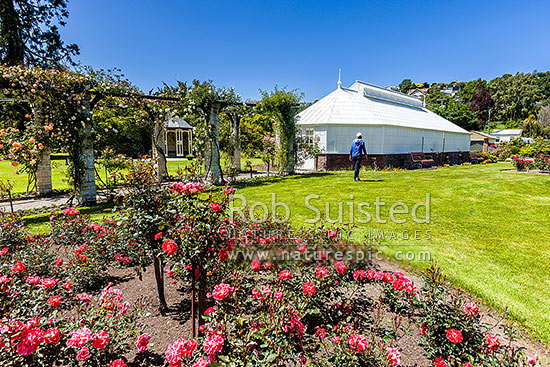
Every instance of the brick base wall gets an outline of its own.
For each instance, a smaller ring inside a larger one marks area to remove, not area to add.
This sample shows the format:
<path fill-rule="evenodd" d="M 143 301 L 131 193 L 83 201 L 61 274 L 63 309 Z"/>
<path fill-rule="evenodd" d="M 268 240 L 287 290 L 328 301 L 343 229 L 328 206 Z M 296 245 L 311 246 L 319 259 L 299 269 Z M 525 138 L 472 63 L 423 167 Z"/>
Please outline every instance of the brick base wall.
<path fill-rule="evenodd" d="M 390 166 L 410 169 L 412 163 L 410 154 L 370 154 L 362 159 L 362 166 L 368 166 L 381 168 Z M 353 169 L 353 164 L 349 159 L 349 155 L 345 154 L 322 154 L 318 157 L 317 164 L 317 170 L 338 170 Z M 470 161 L 469 152 L 447 152 L 443 153 L 424 153 L 427 159 L 431 158 L 435 161 L 435 165 L 452 164 L 460 164 Z"/>

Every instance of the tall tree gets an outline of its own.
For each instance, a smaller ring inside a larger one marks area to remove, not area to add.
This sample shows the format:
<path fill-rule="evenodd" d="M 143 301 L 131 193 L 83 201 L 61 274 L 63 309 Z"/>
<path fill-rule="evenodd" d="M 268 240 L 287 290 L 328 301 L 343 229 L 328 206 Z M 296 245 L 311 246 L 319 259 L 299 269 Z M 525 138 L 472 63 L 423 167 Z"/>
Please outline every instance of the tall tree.
<path fill-rule="evenodd" d="M 478 90 L 481 87 L 487 88 L 488 86 L 487 82 L 483 79 L 479 78 L 478 79 L 470 81 L 465 82 L 459 92 L 458 97 L 465 103 L 469 103 L 472 99 L 474 95 Z"/>
<path fill-rule="evenodd" d="M 524 120 L 534 108 L 536 103 L 543 97 L 543 92 L 536 75 L 528 73 L 517 73 L 514 75 L 506 74 L 491 81 L 489 85 L 495 103 L 499 108 L 499 117 L 503 120 Z"/>
<path fill-rule="evenodd" d="M 73 44 L 66 45 L 62 40 L 59 31 L 59 26 L 65 26 L 68 15 L 66 0 L 0 0 L 0 56 L 2 64 L 15 65 L 23 63 L 45 66 L 60 64 L 64 62 L 74 64 L 72 57 L 79 54 L 79 49 L 77 45 Z"/>
<path fill-rule="evenodd" d="M 469 105 L 471 111 L 477 112 L 477 118 L 482 126 L 488 120 L 490 111 L 494 106 L 494 101 L 492 97 L 491 93 L 488 89 L 481 85 L 474 94 L 471 99 Z"/>
<path fill-rule="evenodd" d="M 408 79 L 404 79 L 399 85 L 399 89 L 402 93 L 406 93 L 410 90 L 414 88 L 414 85 L 411 80 L 411 79 L 406 78 Z"/>

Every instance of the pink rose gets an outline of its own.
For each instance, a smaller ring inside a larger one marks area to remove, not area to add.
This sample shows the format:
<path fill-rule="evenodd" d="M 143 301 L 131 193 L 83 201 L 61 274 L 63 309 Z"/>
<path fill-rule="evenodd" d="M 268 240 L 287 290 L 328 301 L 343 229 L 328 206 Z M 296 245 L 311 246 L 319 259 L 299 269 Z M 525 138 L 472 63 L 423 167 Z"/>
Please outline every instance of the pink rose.
<path fill-rule="evenodd" d="M 214 289 L 212 292 L 212 296 L 215 300 L 220 301 L 232 295 L 234 288 L 229 285 L 230 284 L 220 283 L 214 287 Z"/>

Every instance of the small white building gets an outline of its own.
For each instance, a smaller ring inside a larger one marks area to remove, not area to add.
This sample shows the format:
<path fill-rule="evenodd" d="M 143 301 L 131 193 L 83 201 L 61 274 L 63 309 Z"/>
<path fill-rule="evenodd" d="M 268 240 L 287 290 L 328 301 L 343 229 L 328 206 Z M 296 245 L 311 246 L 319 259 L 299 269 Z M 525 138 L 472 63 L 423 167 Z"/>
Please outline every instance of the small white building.
<path fill-rule="evenodd" d="M 514 139 L 521 137 L 523 130 L 521 129 L 502 129 L 498 130 L 493 130 L 491 133 L 492 136 L 496 137 L 498 141 L 497 140 L 498 143 L 505 142 L 509 142 Z"/>
<path fill-rule="evenodd" d="M 180 118 L 176 119 L 170 119 L 166 120 L 165 141 L 165 148 L 166 156 L 170 158 L 179 158 L 188 156 L 193 154 L 192 149 L 192 139 L 193 127 L 183 119 Z"/>
<path fill-rule="evenodd" d="M 307 169 L 321 168 L 328 169 L 346 168 L 350 165 L 348 158 L 351 143 L 358 132 L 362 132 L 366 145 L 368 159 L 364 160 L 364 164 L 371 164 L 375 161 L 382 165 L 406 166 L 411 152 L 422 152 L 431 154 L 438 164 L 456 152 L 462 159 L 462 152 L 470 151 L 470 133 L 449 121 L 428 110 L 418 98 L 360 81 L 356 82 L 348 88 L 342 87 L 340 81 L 337 89 L 297 115 L 297 123 L 308 140 L 317 140 L 323 153 L 318 159 L 316 168 L 313 159 L 306 161 L 302 168 Z M 436 155 L 446 152 L 441 158 Z"/>

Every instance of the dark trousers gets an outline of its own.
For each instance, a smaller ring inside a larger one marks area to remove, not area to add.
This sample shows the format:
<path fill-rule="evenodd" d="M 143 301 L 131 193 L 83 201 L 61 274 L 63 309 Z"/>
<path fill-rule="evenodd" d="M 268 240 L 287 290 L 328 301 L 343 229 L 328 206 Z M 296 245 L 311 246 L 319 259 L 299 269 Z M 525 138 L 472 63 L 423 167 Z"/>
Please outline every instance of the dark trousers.
<path fill-rule="evenodd" d="M 359 179 L 359 175 L 361 164 L 362 159 L 362 155 L 358 155 L 353 157 L 352 157 L 354 164 L 354 181 Z"/>

